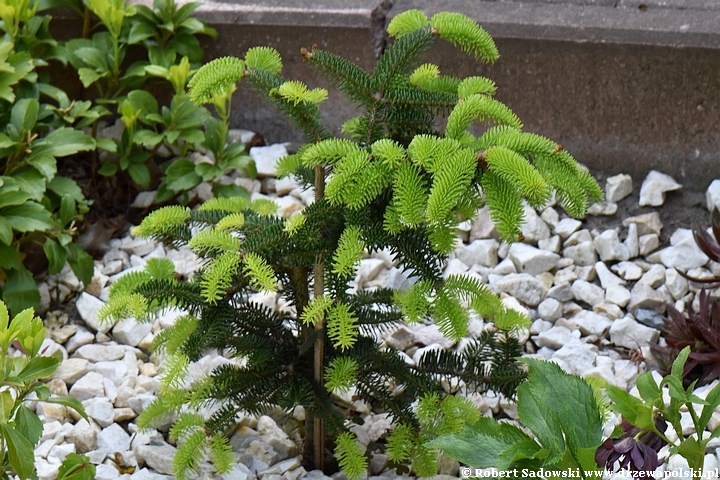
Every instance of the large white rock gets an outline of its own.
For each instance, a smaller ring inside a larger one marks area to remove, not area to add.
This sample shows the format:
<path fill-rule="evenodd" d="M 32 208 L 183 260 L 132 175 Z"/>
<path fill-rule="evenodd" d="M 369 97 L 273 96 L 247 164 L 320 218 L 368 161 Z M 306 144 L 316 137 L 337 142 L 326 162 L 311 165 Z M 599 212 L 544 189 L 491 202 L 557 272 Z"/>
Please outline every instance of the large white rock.
<path fill-rule="evenodd" d="M 560 259 L 559 255 L 527 245 L 523 243 L 515 243 L 510 246 L 508 253 L 508 258 L 512 261 L 519 272 L 535 275 L 548 271 L 556 267 Z"/>
<path fill-rule="evenodd" d="M 632 223 L 628 227 L 628 231 L 624 244 L 628 250 L 629 258 L 634 258 L 638 256 L 639 250 L 639 242 L 638 229 L 636 224 Z"/>
<path fill-rule="evenodd" d="M 361 260 L 361 261 L 357 271 L 357 281 L 359 286 L 361 286 L 365 283 L 374 279 L 384 267 L 384 261 L 376 258 L 369 258 Z"/>
<path fill-rule="evenodd" d="M 691 230 L 685 229 L 678 229 L 671 238 L 671 246 L 655 253 L 651 257 L 658 254 L 660 261 L 667 267 L 685 271 L 703 266 L 708 262 L 709 258 L 699 249 L 692 236 Z"/>
<path fill-rule="evenodd" d="M 586 310 L 582 310 L 571 317 L 571 320 L 575 322 L 583 335 L 591 335 L 602 336 L 607 329 L 612 325 L 612 320 L 600 314 Z"/>
<path fill-rule="evenodd" d="M 648 175 L 643 182 L 640 193 L 639 206 L 660 206 L 664 203 L 666 192 L 673 191 L 683 188 L 673 178 L 666 174 L 652 170 Z"/>
<path fill-rule="evenodd" d="M 173 474 L 172 466 L 174 457 L 177 450 L 176 448 L 166 443 L 159 445 L 140 445 L 134 450 L 136 458 L 139 462 L 144 463 L 149 467 L 160 473 L 171 475 Z"/>
<path fill-rule="evenodd" d="M 631 294 L 629 290 L 621 286 L 610 286 L 606 289 L 605 296 L 605 300 L 621 307 L 625 307 L 631 299 Z"/>
<path fill-rule="evenodd" d="M 137 346 L 140 342 L 152 329 L 152 322 L 137 322 L 133 319 L 124 319 L 116 324 L 112 331 L 113 336 L 118 342 L 126 345 Z"/>
<path fill-rule="evenodd" d="M 581 228 L 582 222 L 576 219 L 570 218 L 565 218 L 556 223 L 554 230 L 554 233 L 558 235 L 563 239 L 567 238 Z"/>
<path fill-rule="evenodd" d="M 86 374 L 76 382 L 69 391 L 69 395 L 78 400 L 83 401 L 92 398 L 104 396 L 103 376 L 99 373 L 92 371 Z"/>
<path fill-rule="evenodd" d="M 665 283 L 665 268 L 661 265 L 655 264 L 638 280 L 637 284 L 647 285 L 653 288 L 657 288 Z"/>
<path fill-rule="evenodd" d="M 618 346 L 630 349 L 636 349 L 643 345 L 656 342 L 660 333 L 658 330 L 645 326 L 627 316 L 623 318 L 615 320 L 609 330 L 610 338 L 611 342 Z"/>
<path fill-rule="evenodd" d="M 89 344 L 81 347 L 75 352 L 75 357 L 87 359 L 91 362 L 112 361 L 121 359 L 125 354 L 126 348 L 118 345 Z"/>
<path fill-rule="evenodd" d="M 547 298 L 538 305 L 538 313 L 541 318 L 548 321 L 553 322 L 558 319 L 562 316 L 562 305 L 559 301 L 554 298 Z"/>
<path fill-rule="evenodd" d="M 633 288 L 631 292 L 631 298 L 627 308 L 631 313 L 639 309 L 643 309 L 652 310 L 658 313 L 663 313 L 665 310 L 667 300 L 663 294 L 649 286 L 637 283 Z"/>
<path fill-rule="evenodd" d="M 595 265 L 595 270 L 603 288 L 607 289 L 608 287 L 613 286 L 625 285 L 626 281 L 620 278 L 615 275 L 609 270 L 604 262 L 597 262 Z"/>
<path fill-rule="evenodd" d="M 548 292 L 546 286 L 540 281 L 534 277 L 526 273 L 510 274 L 499 280 L 496 284 L 499 289 L 513 296 L 523 303 L 532 307 L 537 306 L 540 302 L 544 300 Z"/>
<path fill-rule="evenodd" d="M 99 432 L 97 436 L 97 449 L 106 451 L 107 452 L 113 452 L 117 451 L 122 453 L 128 451 L 130 448 L 130 436 L 120 425 L 113 423 Z"/>
<path fill-rule="evenodd" d="M 584 372 L 593 368 L 595 360 L 598 354 L 597 347 L 591 344 L 587 344 L 577 339 L 573 339 L 566 343 L 551 357 L 551 361 L 555 362 L 565 371 L 571 374 L 582 375 Z"/>
<path fill-rule="evenodd" d="M 67 385 L 71 385 L 87 373 L 89 364 L 88 360 L 79 358 L 71 358 L 62 362 L 58 368 L 53 374 L 51 378 L 63 380 Z"/>
<path fill-rule="evenodd" d="M 493 267 L 497 265 L 498 261 L 498 252 L 499 244 L 497 240 L 493 239 L 478 239 L 457 251 L 457 258 L 467 265 L 471 266 L 477 264 L 488 267 Z"/>
<path fill-rule="evenodd" d="M 97 398 L 91 398 L 83 401 L 82 403 L 88 416 L 94 420 L 99 425 L 102 427 L 107 427 L 114 424 L 114 409 L 110 400 L 104 397 L 99 397 Z"/>
<path fill-rule="evenodd" d="M 249 152 L 249 153 L 255 162 L 258 178 L 268 177 L 276 177 L 276 164 L 279 159 L 288 155 L 288 153 L 285 146 L 281 144 L 274 144 L 274 145 L 258 147 L 252 147 Z"/>
<path fill-rule="evenodd" d="M 620 174 L 608 178 L 606 182 L 605 193 L 606 200 L 613 202 L 617 202 L 631 194 L 633 189 L 632 184 L 632 178 L 628 175 L 624 174 Z"/>
<path fill-rule="evenodd" d="M 688 292 L 689 287 L 687 279 L 681 276 L 675 268 L 668 268 L 665 273 L 665 284 L 669 292 L 675 300 L 678 300 L 685 296 Z"/>
<path fill-rule="evenodd" d="M 76 306 L 80 316 L 90 328 L 98 332 L 106 333 L 113 327 L 114 322 L 110 320 L 100 322 L 98 318 L 98 313 L 104 304 L 101 300 L 83 291 L 77 301 Z"/>
<path fill-rule="evenodd" d="M 605 292 L 601 287 L 583 280 L 576 280 L 572 285 L 571 289 L 575 299 L 586 303 L 592 306 L 593 305 L 604 302 Z"/>
<path fill-rule="evenodd" d="M 555 350 L 559 349 L 564 345 L 573 340 L 579 339 L 581 334 L 579 330 L 571 330 L 564 326 L 558 326 L 556 325 L 549 329 L 541 332 L 532 338 L 534 342 L 539 348 L 546 347 Z"/>
<path fill-rule="evenodd" d="M 709 211 L 711 211 L 714 209 L 720 209 L 720 179 L 714 179 L 708 187 L 706 194 L 706 204 Z"/>
<path fill-rule="evenodd" d="M 590 265 L 594 265 L 598 259 L 595 248 L 592 241 L 586 241 L 578 244 L 569 246 L 563 249 L 563 255 L 564 257 L 572 259 L 576 265 L 585 266 Z"/>
<path fill-rule="evenodd" d="M 550 230 L 548 226 L 537 213 L 534 208 L 533 208 L 525 204 L 525 223 L 522 225 L 521 230 L 526 242 L 537 246 L 538 241 L 542 239 L 546 239 L 550 237 Z"/>
<path fill-rule="evenodd" d="M 593 240 L 593 244 L 598 253 L 601 260 L 606 262 L 616 260 L 623 261 L 629 259 L 629 252 L 627 246 L 620 242 L 617 231 L 613 229 L 609 229 L 604 231 Z"/>
<path fill-rule="evenodd" d="M 107 379 L 111 381 L 116 385 L 120 384 L 122 379 L 126 376 L 128 369 L 126 363 L 121 360 L 116 361 L 108 361 L 98 362 L 91 366 L 92 369 L 103 377 L 103 379 Z"/>
<path fill-rule="evenodd" d="M 627 261 L 622 261 L 612 266 L 611 269 L 624 280 L 632 281 L 637 280 L 641 278 L 643 274 L 642 268 L 635 263 Z"/>
<path fill-rule="evenodd" d="M 632 217 L 629 217 L 623 220 L 622 224 L 626 227 L 633 223 L 637 224 L 638 231 L 638 235 L 644 235 L 653 233 L 659 236 L 663 227 L 663 225 L 658 212 L 652 212 Z"/>
<path fill-rule="evenodd" d="M 565 282 L 563 283 L 557 283 L 549 290 L 547 295 L 549 298 L 553 298 L 561 302 L 566 302 L 574 299 L 570 283 Z"/>

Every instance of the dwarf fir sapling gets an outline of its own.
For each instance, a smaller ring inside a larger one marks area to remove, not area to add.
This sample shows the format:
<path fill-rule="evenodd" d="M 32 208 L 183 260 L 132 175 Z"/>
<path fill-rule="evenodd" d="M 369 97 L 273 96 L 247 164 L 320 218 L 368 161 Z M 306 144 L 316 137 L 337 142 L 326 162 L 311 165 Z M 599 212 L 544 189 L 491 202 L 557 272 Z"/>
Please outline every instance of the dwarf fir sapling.
<path fill-rule="evenodd" d="M 140 423 L 147 426 L 169 416 L 178 415 L 171 434 L 181 442 L 174 466 L 180 479 L 208 452 L 219 469 L 229 468 L 226 431 L 241 413 L 258 413 L 277 405 L 291 412 L 298 405 L 306 408 L 304 463 L 310 468 L 323 468 L 326 440 L 334 441 L 340 465 L 351 477 L 363 474 L 368 461 L 331 393 L 354 388 L 356 396 L 393 417 L 397 430 L 386 441 L 395 462 L 409 462 L 417 474 L 427 476 L 437 472 L 437 452 L 424 444 L 434 436 L 453 432 L 438 426 L 446 423 L 460 429 L 467 402 L 444 399 L 439 380 L 468 389 L 493 389 L 510 396 L 526 375 L 515 362 L 522 348 L 511 332 L 529 320 L 503 304 L 476 276 L 443 275 L 443 265 L 456 243 L 458 222 L 471 219 L 483 203 L 487 203 L 504 241 L 519 238 L 524 201 L 540 207 L 554 194 L 572 216 L 584 215 L 589 201 L 602 197 L 598 186 L 559 145 L 541 136 L 522 132 L 520 120 L 493 96 L 495 85 L 482 77 L 459 79 L 440 75 L 437 66 L 420 63 L 420 56 L 438 37 L 448 40 L 476 58 L 493 62 L 498 53 L 490 37 L 475 23 L 461 14 L 441 13 L 429 20 L 416 9 L 395 17 L 388 30 L 395 39 L 370 73 L 334 54 L 315 48 L 301 52 L 306 61 L 330 79 L 363 113 L 342 126 L 347 138 L 335 138 L 321 122 L 318 106 L 328 93 L 281 77 L 282 62 L 276 50 L 264 47 L 251 48 L 242 59 L 225 57 L 201 67 L 190 83 L 191 95 L 196 103 L 207 103 L 233 89 L 241 78 L 263 93 L 302 130 L 309 142 L 295 154 L 281 159 L 277 167 L 281 175 L 292 175 L 315 189 L 315 202 L 288 220 L 275 216 L 270 201 L 216 198 L 193 210 L 173 205 L 149 215 L 133 233 L 177 245 L 188 245 L 206 261 L 191 280 L 178 280 L 169 261 L 151 260 L 145 272 L 132 273 L 114 284 L 103 317 L 151 319 L 158 310 L 172 306 L 188 311 L 174 326 L 158 334 L 153 348 L 167 352 L 162 395 L 141 414 Z M 430 351 L 411 364 L 377 340 L 396 323 L 434 321 L 445 336 L 458 341 L 467 335 L 471 311 L 495 323 L 461 351 Z M 406 290 L 364 289 L 353 282 L 362 255 L 387 249 L 414 283 Z M 187 386 L 182 374 L 207 348 L 215 348 L 233 359 L 196 384 Z M 292 308 L 279 311 L 254 302 L 255 291 L 275 292 Z M 184 406 L 196 407 L 210 403 L 216 408 L 208 418 L 185 412 Z M 477 138 L 466 130 L 476 120 L 494 124 Z M 436 116 L 448 115 L 445 132 L 436 130 Z"/>

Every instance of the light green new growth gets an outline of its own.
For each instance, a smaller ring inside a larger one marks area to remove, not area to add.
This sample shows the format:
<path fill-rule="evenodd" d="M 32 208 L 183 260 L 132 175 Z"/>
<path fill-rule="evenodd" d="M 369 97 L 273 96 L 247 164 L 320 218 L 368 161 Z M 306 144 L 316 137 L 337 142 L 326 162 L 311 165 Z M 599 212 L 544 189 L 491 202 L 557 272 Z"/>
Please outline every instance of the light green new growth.
<path fill-rule="evenodd" d="M 477 94 L 494 95 L 497 89 L 496 84 L 491 80 L 484 77 L 474 76 L 465 78 L 458 86 L 457 93 L 460 98 L 465 98 Z"/>
<path fill-rule="evenodd" d="M 248 253 L 244 255 L 243 264 L 243 274 L 249 277 L 251 287 L 262 292 L 275 292 L 277 289 L 277 281 L 273 269 L 269 266 L 264 258 L 255 253 Z"/>
<path fill-rule="evenodd" d="M 222 57 L 211 61 L 200 68 L 191 79 L 188 84 L 191 100 L 197 105 L 202 105 L 207 103 L 211 103 L 216 96 L 226 95 L 235 88 L 235 84 L 245 76 L 245 63 L 241 60 L 235 57 Z"/>
<path fill-rule="evenodd" d="M 409 76 L 410 83 L 421 88 L 426 88 L 439 78 L 440 74 L 440 70 L 438 66 L 430 63 L 426 63 L 416 68 Z"/>
<path fill-rule="evenodd" d="M 250 48 L 246 53 L 245 58 L 245 64 L 248 69 L 254 69 L 259 70 L 273 74 L 280 74 L 282 70 L 282 61 L 278 52 L 274 48 L 263 46 Z"/>
<path fill-rule="evenodd" d="M 485 160 L 490 170 L 511 185 L 527 199 L 531 206 L 538 207 L 545 205 L 551 194 L 549 187 L 538 171 L 524 158 L 517 153 L 505 147 L 498 146 L 491 148 L 485 152 Z"/>
<path fill-rule="evenodd" d="M 189 358 L 183 354 L 177 352 L 168 355 L 163 364 L 162 370 L 158 378 L 159 380 L 161 394 L 165 394 L 168 390 L 176 390 L 181 389 L 184 385 L 189 366 Z"/>
<path fill-rule="evenodd" d="M 440 37 L 459 47 L 466 53 L 475 56 L 476 59 L 481 59 L 487 63 L 492 63 L 499 58 L 499 53 L 493 40 L 488 33 L 473 20 L 463 14 L 451 12 L 440 12 L 431 18 L 430 23 Z"/>
<path fill-rule="evenodd" d="M 249 203 L 245 198 L 237 196 L 239 197 L 215 197 L 204 202 L 198 209 L 200 211 L 211 211 L 209 210 L 223 211 L 236 213 L 243 209 L 249 208 Z"/>
<path fill-rule="evenodd" d="M 162 330 L 154 337 L 151 349 L 154 352 L 165 352 L 171 355 L 176 353 L 184 343 L 195 331 L 198 325 L 198 319 L 189 314 L 178 317 L 173 325 Z"/>
<path fill-rule="evenodd" d="M 336 438 L 335 455 L 342 470 L 349 478 L 354 479 L 359 478 L 367 472 L 368 464 L 365 454 L 365 449 L 358 444 L 355 434 L 348 432 L 344 432 Z"/>
<path fill-rule="evenodd" d="M 319 104 L 326 100 L 328 95 L 327 90 L 320 88 L 308 89 L 307 85 L 299 81 L 287 81 L 278 87 L 277 94 L 296 105 L 303 103 Z"/>
<path fill-rule="evenodd" d="M 290 236 L 294 236 L 305 223 L 306 217 L 301 213 L 297 213 L 287 219 L 286 224 L 284 229 Z"/>
<path fill-rule="evenodd" d="M 386 167 L 394 169 L 398 168 L 406 163 L 407 155 L 405 149 L 396 141 L 389 139 L 382 139 L 375 142 L 371 145 L 371 152 L 374 159 L 382 162 Z"/>
<path fill-rule="evenodd" d="M 217 223 L 215 227 L 216 230 L 225 231 L 235 231 L 240 230 L 243 226 L 245 222 L 245 216 L 241 213 L 235 213 L 226 216 Z"/>
<path fill-rule="evenodd" d="M 357 362 L 353 358 L 344 356 L 333 359 L 326 368 L 325 375 L 325 388 L 329 391 L 339 394 L 343 394 L 349 391 L 352 386 L 354 386 L 359 369 Z"/>
<path fill-rule="evenodd" d="M 354 313 L 350 311 L 350 306 L 340 303 L 335 303 L 329 310 L 327 318 L 327 335 L 335 347 L 344 350 L 353 346 L 358 336 L 358 320 Z"/>
<path fill-rule="evenodd" d="M 240 255 L 236 252 L 225 252 L 212 260 L 203 273 L 201 284 L 201 292 L 204 298 L 213 305 L 226 294 L 226 289 L 232 284 L 234 275 L 237 275 L 240 265 Z"/>
<path fill-rule="evenodd" d="M 418 9 L 410 9 L 394 17 L 388 26 L 387 31 L 390 36 L 399 38 L 413 32 L 418 29 L 426 26 L 430 23 L 426 15 Z"/>
<path fill-rule="evenodd" d="M 315 323 L 323 319 L 327 311 L 332 305 L 334 301 L 329 295 L 323 295 L 313 299 L 304 309 L 301 318 L 305 324 L 315 325 Z"/>
<path fill-rule="evenodd" d="M 359 227 L 355 226 L 350 226 L 345 229 L 342 234 L 338 243 L 338 247 L 333 256 L 332 272 L 339 275 L 351 275 L 354 271 L 356 266 L 362 258 L 365 246 L 361 238 L 361 233 Z"/>
<path fill-rule="evenodd" d="M 209 229 L 198 232 L 190 241 L 188 247 L 200 254 L 205 254 L 212 253 L 217 254 L 229 251 L 238 251 L 240 248 L 240 242 L 238 238 L 230 233 L 219 229 Z"/>
<path fill-rule="evenodd" d="M 279 210 L 279 205 L 273 201 L 267 198 L 257 198 L 251 202 L 250 208 L 260 215 L 267 216 L 275 214 Z"/>
<path fill-rule="evenodd" d="M 463 138 L 465 131 L 475 120 L 482 121 L 491 121 L 498 125 L 507 125 L 518 129 L 522 129 L 522 124 L 517 116 L 506 106 L 502 103 L 484 94 L 473 94 L 469 96 L 461 99 L 451 113 L 448 119 L 445 135 L 449 138 L 459 139 Z"/>
<path fill-rule="evenodd" d="M 433 288 L 431 283 L 428 280 L 422 279 L 414 283 L 411 288 L 405 290 L 393 292 L 393 303 L 400 308 L 406 321 L 410 323 L 417 323 L 423 320 L 427 316 L 430 309 L 430 302 L 428 298 Z"/>
<path fill-rule="evenodd" d="M 406 161 L 397 171 L 394 182 L 394 193 L 392 207 L 393 211 L 397 213 L 400 222 L 407 227 L 414 227 L 419 225 L 423 222 L 427 206 L 429 190 L 427 184 L 418 167 Z"/>
<path fill-rule="evenodd" d="M 174 231 L 180 226 L 184 225 L 190 216 L 190 210 L 186 207 L 175 205 L 163 208 L 155 211 L 146 216 L 140 224 L 131 231 L 134 236 L 160 238 Z"/>
<path fill-rule="evenodd" d="M 518 192 L 503 179 L 491 171 L 489 171 L 482 175 L 482 187 L 486 202 L 489 208 L 492 220 L 496 224 L 500 239 L 509 242 L 517 241 L 521 234 L 520 226 L 524 220 L 524 208 L 522 202 L 522 198 Z"/>
<path fill-rule="evenodd" d="M 318 165 L 332 165 L 342 158 L 352 153 L 358 152 L 359 149 L 356 143 L 345 139 L 333 138 L 318 142 L 304 149 L 302 155 L 302 163 L 307 167 L 314 167 Z"/>

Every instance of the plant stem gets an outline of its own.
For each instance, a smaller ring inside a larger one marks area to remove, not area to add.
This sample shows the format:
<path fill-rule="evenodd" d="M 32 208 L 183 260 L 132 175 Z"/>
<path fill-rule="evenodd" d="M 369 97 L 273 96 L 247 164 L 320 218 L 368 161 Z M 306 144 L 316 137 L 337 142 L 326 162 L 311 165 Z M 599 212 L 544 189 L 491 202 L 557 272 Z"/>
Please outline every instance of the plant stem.
<path fill-rule="evenodd" d="M 324 361 L 324 338 L 325 320 L 323 318 L 315 323 L 316 336 L 314 344 L 314 376 L 315 380 L 319 385 L 323 385 Z M 324 469 L 324 430 L 323 419 L 316 415 L 314 417 L 314 427 L 313 431 L 314 443 L 315 468 L 322 470 Z M 324 294 L 324 264 L 319 262 L 314 265 L 314 298 L 318 298 Z M 319 201 L 324 197 L 325 183 L 325 171 L 322 165 L 315 166 L 315 201 Z"/>

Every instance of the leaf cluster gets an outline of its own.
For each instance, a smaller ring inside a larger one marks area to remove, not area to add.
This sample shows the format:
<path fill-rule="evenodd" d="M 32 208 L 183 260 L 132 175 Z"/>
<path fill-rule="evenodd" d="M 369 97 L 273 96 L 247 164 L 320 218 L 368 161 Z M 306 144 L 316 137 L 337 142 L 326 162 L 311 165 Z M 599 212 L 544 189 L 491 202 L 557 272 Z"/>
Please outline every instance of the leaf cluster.
<path fill-rule="evenodd" d="M 11 320 L 6 305 L 0 301 L 0 356 L 3 360 L 0 366 L 0 384 L 3 388 L 0 392 L 0 437 L 3 447 L 0 453 L 0 466 L 3 476 L 16 475 L 22 480 L 36 478 L 34 450 L 40 439 L 43 429 L 42 423 L 37 414 L 26 405 L 29 395 L 35 394 L 37 400 L 62 405 L 73 409 L 87 420 L 83 405 L 77 400 L 70 397 L 62 397 L 51 395 L 50 389 L 39 380 L 49 377 L 59 367 L 61 359 L 54 356 L 42 356 L 40 350 L 45 338 L 45 329 L 39 317 L 34 317 L 31 309 L 25 309 Z M 87 465 L 88 457 L 70 456 L 60 468 L 64 478 L 82 480 L 94 478 L 94 465 L 90 468 L 82 467 L 76 476 L 71 476 L 67 473 L 81 465 Z M 14 341 L 22 347 L 21 355 L 12 355 L 9 348 Z"/>

